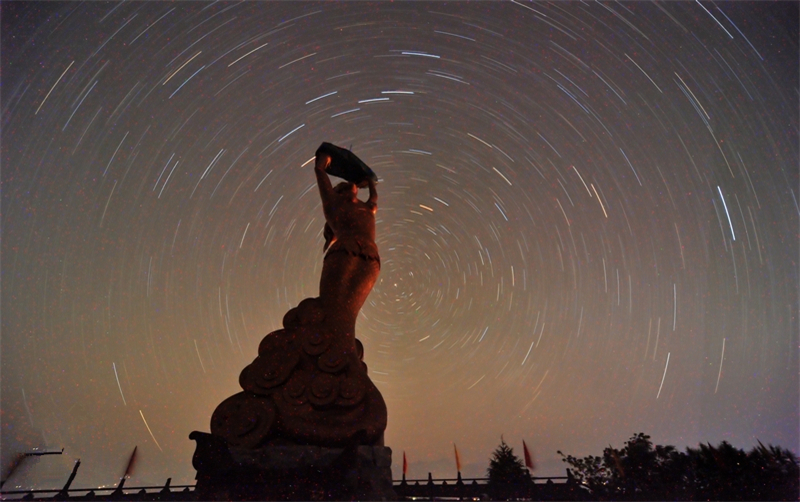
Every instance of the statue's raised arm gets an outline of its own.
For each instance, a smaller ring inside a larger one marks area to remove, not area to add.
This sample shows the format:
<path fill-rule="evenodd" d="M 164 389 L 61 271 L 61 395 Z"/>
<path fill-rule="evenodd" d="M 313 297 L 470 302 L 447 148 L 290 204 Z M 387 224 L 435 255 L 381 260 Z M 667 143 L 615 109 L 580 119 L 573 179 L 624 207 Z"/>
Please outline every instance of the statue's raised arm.
<path fill-rule="evenodd" d="M 347 164 L 346 153 L 355 158 L 350 152 L 324 143 L 317 152 L 314 167 L 326 222 L 324 233 L 326 251 L 320 285 L 320 298 L 327 318 L 335 321 L 336 329 L 341 330 L 354 338 L 355 319 L 376 281 L 380 268 L 380 258 L 375 239 L 375 217 L 378 197 L 373 173 L 361 162 Z M 351 180 L 342 182 L 333 187 L 328 174 L 332 170 Z M 369 198 L 365 203 L 358 198 L 358 184 L 366 184 L 369 190 Z"/>

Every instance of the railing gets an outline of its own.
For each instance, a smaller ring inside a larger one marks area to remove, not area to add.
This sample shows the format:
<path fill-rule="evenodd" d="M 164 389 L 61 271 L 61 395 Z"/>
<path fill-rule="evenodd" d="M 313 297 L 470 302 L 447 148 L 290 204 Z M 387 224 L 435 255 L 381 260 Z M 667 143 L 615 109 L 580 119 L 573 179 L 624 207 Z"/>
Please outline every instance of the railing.
<path fill-rule="evenodd" d="M 115 487 L 78 488 L 60 489 L 40 489 L 18 490 L 6 490 L 0 491 L 0 499 L 5 500 L 16 499 L 29 500 L 34 499 L 38 500 L 43 499 L 42 495 L 52 494 L 51 499 L 64 499 L 97 498 L 101 500 L 113 496 L 113 498 L 123 498 L 135 495 L 148 495 L 144 500 L 194 500 L 194 485 L 167 485 L 157 486 Z"/>
<path fill-rule="evenodd" d="M 435 479 L 429 474 L 428 479 L 402 479 L 393 481 L 393 487 L 400 500 L 433 499 L 522 499 L 547 501 L 552 500 L 582 500 L 584 492 L 566 476 L 530 477 L 523 483 L 496 487 L 489 486 L 487 478 L 443 478 Z M 77 500 L 195 500 L 194 485 L 171 485 L 169 482 L 162 486 L 106 487 L 87 488 L 8 490 L 0 491 L 0 500 L 16 500 L 64 500 L 68 499 Z"/>
<path fill-rule="evenodd" d="M 403 484 L 415 484 L 417 485 L 423 482 L 427 484 L 429 483 L 446 482 L 453 482 L 457 483 L 460 481 L 464 484 L 487 484 L 490 478 L 438 478 L 434 479 L 430 477 L 426 479 L 410 479 L 392 480 L 395 486 Z M 566 476 L 548 476 L 544 477 L 530 477 L 536 484 L 545 483 L 551 480 L 559 480 L 558 483 L 566 483 L 569 478 Z"/>
<path fill-rule="evenodd" d="M 494 499 L 551 500 L 580 500 L 584 498 L 585 493 L 569 476 L 530 477 L 520 483 L 495 486 L 490 486 L 488 478 L 455 478 L 435 479 L 429 474 L 428 479 L 404 479 L 393 482 L 395 492 L 401 500 L 409 500 L 426 499 L 430 500 L 453 499 Z"/>

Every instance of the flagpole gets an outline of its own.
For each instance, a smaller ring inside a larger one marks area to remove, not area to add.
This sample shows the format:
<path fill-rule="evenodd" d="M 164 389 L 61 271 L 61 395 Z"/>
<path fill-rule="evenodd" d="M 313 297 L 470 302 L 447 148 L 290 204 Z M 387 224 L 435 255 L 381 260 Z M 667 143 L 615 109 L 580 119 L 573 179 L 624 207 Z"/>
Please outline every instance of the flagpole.
<path fill-rule="evenodd" d="M 407 460 L 405 451 L 403 451 L 403 458 L 402 479 L 402 484 L 405 485 L 406 483 L 407 468 L 408 468 Z"/>

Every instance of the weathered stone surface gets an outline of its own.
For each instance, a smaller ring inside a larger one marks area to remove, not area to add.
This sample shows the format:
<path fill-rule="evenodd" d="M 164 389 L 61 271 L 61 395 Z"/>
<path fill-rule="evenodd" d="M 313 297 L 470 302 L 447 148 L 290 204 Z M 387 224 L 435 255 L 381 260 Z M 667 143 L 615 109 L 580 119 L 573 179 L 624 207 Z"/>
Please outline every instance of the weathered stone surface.
<path fill-rule="evenodd" d="M 200 500 L 396 500 L 396 495 L 392 487 L 391 464 L 391 448 L 380 446 L 350 445 L 344 448 L 331 448 L 290 445 L 264 447 L 255 449 L 230 446 L 221 437 L 194 431 L 190 437 L 197 441 L 197 448 L 192 462 L 197 470 L 197 482 L 196 493 Z"/>

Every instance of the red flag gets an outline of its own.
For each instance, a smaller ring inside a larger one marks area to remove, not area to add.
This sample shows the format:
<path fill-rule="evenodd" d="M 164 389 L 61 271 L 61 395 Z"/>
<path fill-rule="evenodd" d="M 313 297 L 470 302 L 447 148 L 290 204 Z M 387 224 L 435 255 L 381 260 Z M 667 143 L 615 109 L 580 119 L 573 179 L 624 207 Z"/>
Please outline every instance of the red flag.
<path fill-rule="evenodd" d="M 135 446 L 128 463 L 125 471 L 122 478 L 130 478 L 134 471 L 137 458 L 136 454 L 138 446 Z"/>
<path fill-rule="evenodd" d="M 402 471 L 404 476 L 407 475 L 408 465 L 405 452 L 404 450 L 403 455 L 403 471 Z"/>
<path fill-rule="evenodd" d="M 461 471 L 461 463 L 459 454 L 456 446 L 454 442 L 455 461 L 456 460 L 457 471 L 460 473 Z"/>
<path fill-rule="evenodd" d="M 532 457 L 526 444 L 524 440 L 523 439 L 524 458 L 526 467 L 533 472 L 534 468 L 534 464 L 532 458 Z"/>

